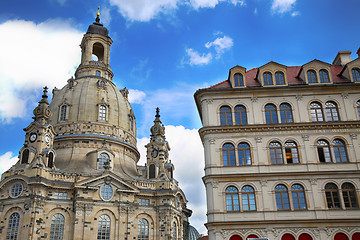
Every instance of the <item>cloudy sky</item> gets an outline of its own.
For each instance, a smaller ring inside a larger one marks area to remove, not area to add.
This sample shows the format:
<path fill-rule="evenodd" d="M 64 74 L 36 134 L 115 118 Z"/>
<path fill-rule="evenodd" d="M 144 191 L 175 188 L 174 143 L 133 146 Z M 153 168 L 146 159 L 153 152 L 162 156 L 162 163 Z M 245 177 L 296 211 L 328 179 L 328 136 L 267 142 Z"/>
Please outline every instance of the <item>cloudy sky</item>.
<path fill-rule="evenodd" d="M 111 51 L 111 66 L 115 75 L 114 81 L 119 88 L 127 87 L 130 91 L 130 98 L 136 117 L 138 132 L 138 147 L 142 155 L 149 136 L 149 129 L 153 122 L 156 107 L 160 107 L 162 120 L 166 127 L 167 138 L 172 149 L 170 156 L 176 168 L 175 174 L 189 201 L 189 207 L 194 211 L 190 221 L 201 233 L 205 233 L 206 209 L 204 189 L 201 178 L 204 174 L 202 145 L 197 133 L 201 125 L 193 99 L 193 94 L 197 89 L 209 86 L 226 79 L 230 68 L 238 64 L 249 69 L 263 65 L 271 60 L 286 65 L 301 65 L 315 59 L 331 63 L 339 50 L 350 50 L 354 59 L 360 46 L 359 15 L 360 0 L 159 0 L 45 0 L 39 1 L 13 0 L 3 2 L 0 11 L 0 131 L 1 135 L 0 154 L 0 174 L 16 162 L 18 153 L 24 141 L 24 133 L 22 129 L 31 122 L 32 111 L 40 98 L 42 86 L 61 88 L 73 74 L 80 61 L 80 41 L 89 24 L 93 23 L 98 4 L 101 8 L 101 21 L 107 27 L 114 42 Z"/>

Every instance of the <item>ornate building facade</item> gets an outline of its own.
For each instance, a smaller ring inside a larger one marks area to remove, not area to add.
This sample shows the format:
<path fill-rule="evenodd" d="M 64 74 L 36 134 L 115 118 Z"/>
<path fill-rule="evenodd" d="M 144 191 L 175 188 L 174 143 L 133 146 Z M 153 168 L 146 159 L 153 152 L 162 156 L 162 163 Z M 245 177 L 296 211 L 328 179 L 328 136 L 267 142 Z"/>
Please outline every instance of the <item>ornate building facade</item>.
<path fill-rule="evenodd" d="M 80 45 L 82 52 L 81 63 L 75 73 L 75 78 L 71 78 L 62 89 L 54 89 L 51 104 L 47 99 L 47 87 L 34 113 L 33 121 L 25 130 L 25 143 L 19 153 L 19 161 L 2 175 L 0 186 L 0 239 L 49 239 L 53 240 L 64 239 L 137 239 L 141 240 L 156 239 L 187 239 L 191 211 L 187 207 L 186 197 L 173 176 L 174 167 L 169 158 L 170 147 L 165 138 L 165 128 L 161 122 L 158 108 L 151 131 L 150 141 L 147 145 L 147 165 L 137 166 L 140 155 L 137 149 L 135 117 L 128 99 L 128 89 L 119 90 L 112 81 L 113 75 L 109 64 L 110 48 L 112 41 L 108 34 L 108 30 L 100 23 L 99 12 L 96 20 L 88 29 Z"/>
<path fill-rule="evenodd" d="M 230 69 L 228 79 L 220 83 L 205 89 L 199 89 L 194 96 L 203 126 L 199 131 L 203 143 L 205 155 L 205 175 L 203 179 L 206 188 L 207 200 L 207 227 L 210 240 L 226 239 L 237 240 L 252 238 L 267 238 L 273 240 L 360 240 L 360 211 L 359 207 L 360 185 L 360 57 L 352 61 L 348 50 L 339 53 L 332 64 L 314 60 L 301 66 L 286 66 L 273 62 L 248 70 L 240 66 L 236 66 Z"/>

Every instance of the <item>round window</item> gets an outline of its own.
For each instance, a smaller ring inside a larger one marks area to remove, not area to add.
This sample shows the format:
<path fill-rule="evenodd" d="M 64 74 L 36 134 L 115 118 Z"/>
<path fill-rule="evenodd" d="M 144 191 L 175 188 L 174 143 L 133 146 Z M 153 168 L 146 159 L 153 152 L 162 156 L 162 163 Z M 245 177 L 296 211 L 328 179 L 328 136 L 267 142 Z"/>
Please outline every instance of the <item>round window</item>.
<path fill-rule="evenodd" d="M 19 183 L 17 183 L 12 186 L 10 194 L 12 198 L 13 197 L 15 198 L 19 196 L 20 196 L 23 190 L 23 185 Z"/>
<path fill-rule="evenodd" d="M 107 184 L 105 184 L 101 187 L 100 192 L 101 190 L 101 195 L 102 199 L 106 200 L 110 200 L 113 194 L 113 190 L 111 186 Z"/>

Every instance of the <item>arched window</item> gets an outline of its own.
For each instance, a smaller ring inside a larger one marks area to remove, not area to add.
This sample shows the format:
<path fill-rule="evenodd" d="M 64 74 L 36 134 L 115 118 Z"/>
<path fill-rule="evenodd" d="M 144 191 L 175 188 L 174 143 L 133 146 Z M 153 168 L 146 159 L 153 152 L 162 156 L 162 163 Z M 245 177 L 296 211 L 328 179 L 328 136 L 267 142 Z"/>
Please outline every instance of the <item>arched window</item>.
<path fill-rule="evenodd" d="M 359 119 L 360 117 L 360 101 L 359 99 L 356 103 L 357 111 Z"/>
<path fill-rule="evenodd" d="M 299 237 L 299 240 L 313 240 L 313 239 L 310 235 L 306 233 L 302 233 Z"/>
<path fill-rule="evenodd" d="M 106 201 L 111 199 L 113 195 L 113 190 L 111 186 L 107 184 L 105 184 L 101 186 L 100 191 L 100 192 L 102 199 Z"/>
<path fill-rule="evenodd" d="M 67 105 L 62 105 L 60 111 L 60 121 L 64 121 L 66 120 L 67 110 Z"/>
<path fill-rule="evenodd" d="M 325 103 L 325 108 L 327 119 L 327 121 L 339 121 L 339 115 L 337 106 L 335 102 L 330 101 Z"/>
<path fill-rule="evenodd" d="M 61 240 L 63 239 L 64 229 L 64 223 L 65 219 L 63 215 L 59 213 L 57 213 L 52 217 L 50 233 L 50 240 Z"/>
<path fill-rule="evenodd" d="M 20 217 L 19 213 L 15 212 L 11 214 L 9 218 L 7 231 L 6 240 L 16 240 L 18 236 L 18 232 L 19 228 Z"/>
<path fill-rule="evenodd" d="M 232 117 L 231 108 L 227 106 L 222 106 L 220 109 L 220 119 L 221 125 L 232 125 Z"/>
<path fill-rule="evenodd" d="M 150 164 L 149 169 L 149 177 L 150 179 L 155 178 L 155 177 L 156 173 L 155 175 L 156 169 L 155 164 Z"/>
<path fill-rule="evenodd" d="M 320 83 L 329 83 L 329 76 L 327 70 L 323 69 L 319 71 L 320 79 Z"/>
<path fill-rule="evenodd" d="M 96 60 L 100 61 L 103 61 L 104 59 L 104 47 L 100 42 L 99 44 L 98 42 L 94 44 L 93 47 L 93 52 L 92 52 L 98 59 Z"/>
<path fill-rule="evenodd" d="M 106 115 L 107 109 L 105 105 L 100 105 L 99 108 L 99 120 L 104 120 L 105 122 L 106 118 Z"/>
<path fill-rule="evenodd" d="M 288 233 L 284 234 L 281 238 L 281 240 L 295 240 L 295 237 L 292 235 Z"/>
<path fill-rule="evenodd" d="M 29 151 L 30 150 L 27 149 L 23 150 L 22 154 L 21 163 L 24 164 L 24 163 L 27 164 L 29 159 Z"/>
<path fill-rule="evenodd" d="M 295 163 L 299 163 L 299 158 L 298 149 L 296 143 L 293 141 L 288 141 L 284 144 L 285 148 L 286 161 L 288 164 Z"/>
<path fill-rule="evenodd" d="M 360 80 L 360 69 L 358 68 L 354 68 L 352 69 L 352 73 L 353 81 L 355 82 L 359 82 Z"/>
<path fill-rule="evenodd" d="M 312 70 L 309 70 L 307 73 L 308 83 L 317 83 L 317 81 L 316 72 Z"/>
<path fill-rule="evenodd" d="M 228 188 L 227 186 L 225 193 L 226 191 L 226 210 L 229 211 L 239 211 L 239 197 L 238 190 L 237 188 L 233 186 L 229 186 Z"/>
<path fill-rule="evenodd" d="M 283 123 L 292 123 L 293 121 L 292 110 L 290 104 L 286 103 L 282 103 L 279 108 L 280 110 L 280 115 L 282 124 Z"/>
<path fill-rule="evenodd" d="M 255 192 L 253 188 L 251 186 L 247 185 L 243 187 L 241 191 L 242 197 L 242 205 L 243 211 L 255 211 L 256 209 Z"/>
<path fill-rule="evenodd" d="M 286 186 L 281 184 L 280 184 L 275 187 L 275 193 L 277 209 L 280 210 L 286 210 L 290 209 L 289 198 L 288 194 L 288 190 Z"/>
<path fill-rule="evenodd" d="M 252 234 L 246 237 L 248 238 L 245 239 L 258 238 L 258 236 L 253 234 Z"/>
<path fill-rule="evenodd" d="M 95 74 L 96 72 L 96 76 L 101 76 L 101 72 L 97 70 L 96 70 Z"/>
<path fill-rule="evenodd" d="M 20 183 L 15 183 L 12 187 L 10 192 L 10 196 L 14 198 L 16 198 L 20 196 L 23 191 L 23 185 Z"/>
<path fill-rule="evenodd" d="M 294 184 L 293 186 L 292 184 L 291 191 L 293 204 L 293 208 L 296 209 L 306 209 L 305 194 L 304 188 L 299 184 Z"/>
<path fill-rule="evenodd" d="M 109 240 L 110 238 L 110 234 L 111 220 L 109 216 L 107 215 L 102 215 L 99 217 L 98 224 L 98 230 L 97 239 L 100 240 Z"/>
<path fill-rule="evenodd" d="M 332 141 L 334 142 L 333 143 L 334 155 L 336 162 L 348 162 L 348 160 L 346 148 L 344 141 L 340 139 L 336 139 Z"/>
<path fill-rule="evenodd" d="M 145 219 L 140 219 L 138 222 L 138 240 L 149 240 L 149 224 L 147 220 Z"/>
<path fill-rule="evenodd" d="M 227 143 L 223 145 L 222 150 L 223 165 L 226 166 L 234 166 L 236 165 L 235 154 L 235 150 L 234 145 L 230 143 Z"/>
<path fill-rule="evenodd" d="M 268 85 L 273 85 L 272 74 L 269 72 L 265 72 L 263 75 L 264 84 L 265 86 Z"/>
<path fill-rule="evenodd" d="M 234 76 L 235 87 L 236 86 L 244 86 L 243 75 L 239 73 L 236 73 Z"/>
<path fill-rule="evenodd" d="M 242 238 L 238 235 L 235 235 L 231 236 L 229 240 L 242 240 Z"/>
<path fill-rule="evenodd" d="M 50 152 L 48 158 L 48 166 L 49 168 L 53 168 L 54 164 L 54 153 L 52 152 Z"/>
<path fill-rule="evenodd" d="M 238 149 L 239 165 L 250 165 L 252 164 L 251 157 L 250 147 L 249 144 L 243 142 L 238 145 Z"/>
<path fill-rule="evenodd" d="M 173 240 L 177 240 L 178 238 L 178 231 L 176 222 L 173 222 L 172 234 Z"/>
<path fill-rule="evenodd" d="M 325 140 L 318 140 L 317 143 L 317 148 L 319 160 L 322 163 L 328 162 L 332 162 L 332 160 L 330 150 L 329 143 Z"/>
<path fill-rule="evenodd" d="M 105 169 L 105 165 L 108 165 L 110 162 L 110 158 L 108 154 L 106 153 L 102 153 L 99 155 L 98 162 L 98 169 Z"/>
<path fill-rule="evenodd" d="M 285 84 L 284 75 L 282 72 L 279 71 L 275 73 L 276 86 L 277 85 L 283 85 Z"/>
<path fill-rule="evenodd" d="M 267 104 L 265 107 L 265 111 L 266 123 L 278 123 L 277 112 L 276 106 L 272 104 Z"/>
<path fill-rule="evenodd" d="M 334 240 L 349 240 L 349 238 L 343 233 L 337 233 L 334 238 Z"/>
<path fill-rule="evenodd" d="M 326 183 L 325 190 L 327 205 L 327 207 L 331 209 L 336 208 L 340 208 L 339 194 L 338 189 L 336 185 L 332 183 L 328 183 L 327 185 Z"/>
<path fill-rule="evenodd" d="M 324 121 L 323 113 L 321 104 L 317 102 L 314 102 L 310 104 L 310 111 L 311 117 L 313 122 L 317 122 Z"/>
<path fill-rule="evenodd" d="M 344 203 L 346 208 L 358 208 L 358 203 L 356 195 L 356 191 L 354 185 L 350 183 L 345 183 L 341 185 Z"/>
<path fill-rule="evenodd" d="M 246 109 L 243 105 L 239 105 L 237 106 L 236 106 L 234 110 L 235 110 L 235 124 L 238 125 L 242 125 L 247 124 L 247 116 Z"/>
<path fill-rule="evenodd" d="M 360 238 L 360 232 L 357 232 L 352 235 L 352 240 L 359 240 Z"/>
<path fill-rule="evenodd" d="M 281 145 L 279 142 L 271 142 L 269 145 L 270 157 L 272 165 L 273 164 L 282 164 L 284 163 L 283 160 L 282 146 Z"/>

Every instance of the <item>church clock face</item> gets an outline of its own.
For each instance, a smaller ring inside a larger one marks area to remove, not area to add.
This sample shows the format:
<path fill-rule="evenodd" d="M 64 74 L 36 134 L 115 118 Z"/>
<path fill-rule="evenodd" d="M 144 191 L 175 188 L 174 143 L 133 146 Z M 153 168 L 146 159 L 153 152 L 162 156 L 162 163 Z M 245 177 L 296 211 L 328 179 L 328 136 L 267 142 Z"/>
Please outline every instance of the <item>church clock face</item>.
<path fill-rule="evenodd" d="M 49 135 L 45 135 L 45 141 L 48 145 L 50 142 L 50 136 Z"/>
<path fill-rule="evenodd" d="M 158 150 L 157 149 L 153 149 L 151 153 L 151 155 L 154 159 L 155 158 L 158 156 Z"/>
<path fill-rule="evenodd" d="M 30 142 L 35 142 L 37 138 L 37 134 L 35 133 L 31 133 L 30 138 L 29 137 Z"/>

